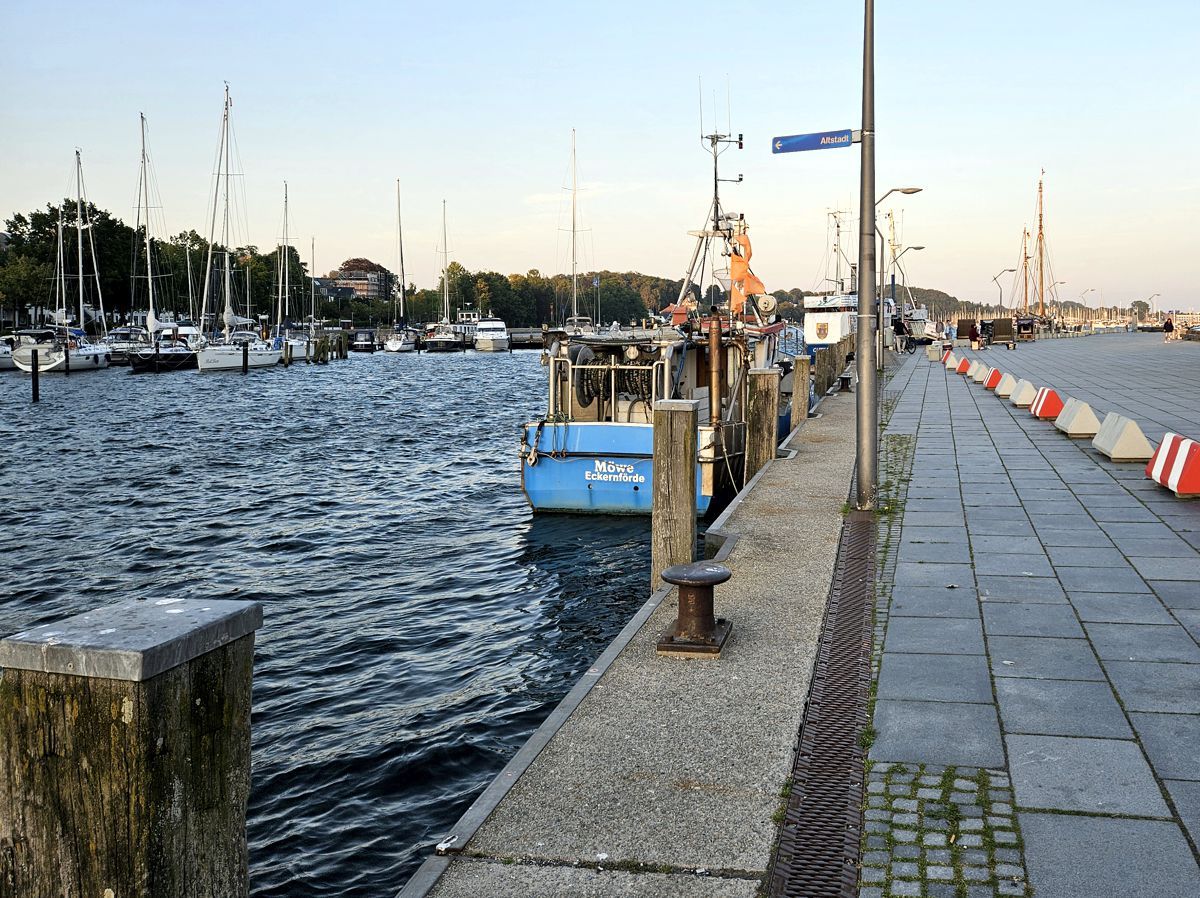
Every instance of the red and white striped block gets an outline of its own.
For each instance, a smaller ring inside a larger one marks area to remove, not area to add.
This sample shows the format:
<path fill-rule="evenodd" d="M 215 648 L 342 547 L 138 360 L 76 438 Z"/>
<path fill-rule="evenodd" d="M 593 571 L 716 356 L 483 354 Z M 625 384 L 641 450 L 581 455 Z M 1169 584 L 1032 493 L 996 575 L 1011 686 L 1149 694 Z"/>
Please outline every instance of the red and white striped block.
<path fill-rule="evenodd" d="M 984 388 L 990 391 L 995 390 L 1004 374 L 997 368 L 992 368 L 989 372 L 984 382 Z"/>
<path fill-rule="evenodd" d="M 963 358 L 959 363 L 956 369 L 956 373 L 961 374 L 966 374 L 970 368 L 971 362 L 968 358 Z"/>
<path fill-rule="evenodd" d="M 953 349 L 948 349 L 942 354 L 941 359 L 941 363 L 944 365 L 948 360 L 953 353 Z"/>
<path fill-rule="evenodd" d="M 1064 402 L 1057 392 L 1051 388 L 1044 387 L 1039 389 L 1033 402 L 1030 407 L 1031 414 L 1038 419 L 1049 420 L 1055 420 L 1063 410 Z"/>
<path fill-rule="evenodd" d="M 1179 497 L 1200 496 L 1200 443 L 1173 433 L 1167 433 L 1147 465 L 1146 476 L 1158 484 L 1171 490 Z"/>

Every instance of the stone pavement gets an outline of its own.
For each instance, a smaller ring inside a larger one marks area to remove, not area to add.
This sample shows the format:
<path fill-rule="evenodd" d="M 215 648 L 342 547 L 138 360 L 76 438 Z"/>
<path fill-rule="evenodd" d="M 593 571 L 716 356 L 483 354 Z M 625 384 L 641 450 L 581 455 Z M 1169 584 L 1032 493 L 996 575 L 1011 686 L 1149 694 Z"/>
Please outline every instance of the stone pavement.
<path fill-rule="evenodd" d="M 877 625 L 878 656 L 861 895 L 993 896 L 1035 893 L 1042 898 L 1200 895 L 1200 540 L 1200 503 L 1183 502 L 1144 478 L 1144 465 L 1110 463 L 1083 441 L 1071 441 L 1046 423 L 919 354 L 906 359 L 885 392 L 892 414 L 883 433 L 885 481 L 896 515 L 882 530 L 885 547 Z M 1152 441 L 1169 429 L 1200 438 L 1200 344 L 1164 343 L 1154 335 L 1107 335 L 965 354 L 1091 403 L 1099 418 L 1112 409 L 1136 419 Z"/>

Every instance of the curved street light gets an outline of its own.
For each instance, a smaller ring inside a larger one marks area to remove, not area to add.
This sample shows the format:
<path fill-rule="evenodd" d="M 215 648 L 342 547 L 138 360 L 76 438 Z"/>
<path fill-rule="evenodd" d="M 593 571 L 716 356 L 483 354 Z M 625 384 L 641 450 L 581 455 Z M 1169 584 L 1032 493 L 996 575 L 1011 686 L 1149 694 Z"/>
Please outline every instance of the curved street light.
<path fill-rule="evenodd" d="M 884 195 L 877 200 L 875 205 L 878 206 L 885 199 L 893 193 L 899 193 L 909 195 L 921 192 L 924 189 L 920 187 L 904 187 L 889 189 Z"/>
<path fill-rule="evenodd" d="M 1002 286 L 999 282 L 999 278 L 1004 274 L 1009 273 L 1013 273 L 1017 270 L 1014 268 L 1010 268 L 1001 271 L 994 276 L 992 280 L 997 285 L 999 292 L 999 307 L 1004 309 L 1003 302 L 1003 293 Z"/>

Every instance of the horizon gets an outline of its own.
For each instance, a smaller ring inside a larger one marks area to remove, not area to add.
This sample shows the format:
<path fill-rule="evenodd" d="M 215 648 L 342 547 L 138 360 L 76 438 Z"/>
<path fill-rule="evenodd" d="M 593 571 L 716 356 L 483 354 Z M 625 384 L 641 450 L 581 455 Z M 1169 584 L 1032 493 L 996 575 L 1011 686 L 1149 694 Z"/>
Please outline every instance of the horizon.
<path fill-rule="evenodd" d="M 579 268 L 680 277 L 711 196 L 711 165 L 698 140 L 702 95 L 705 124 L 745 135 L 745 149 L 722 156 L 722 177 L 746 176 L 742 184 L 722 184 L 723 206 L 746 214 L 754 244 L 754 268 L 769 289 L 820 290 L 828 256 L 827 211 L 857 209 L 858 149 L 771 156 L 772 136 L 860 126 L 861 9 L 740 10 L 737 42 L 754 53 L 714 65 L 705 58 L 713 21 L 729 15 L 718 3 L 643 8 L 621 3 L 578 13 L 588 26 L 577 33 L 554 6 L 501 10 L 464 4 L 420 12 L 365 3 L 336 11 L 314 5 L 161 9 L 137 2 L 113 11 L 62 3 L 15 9 L 0 44 L 11 64 L 5 102 L 12 140 L 0 181 L 4 219 L 61 201 L 80 146 L 90 202 L 130 223 L 138 163 L 138 112 L 146 113 L 166 236 L 204 227 L 225 79 L 230 85 L 245 195 L 243 243 L 269 251 L 281 234 L 283 180 L 289 182 L 291 243 L 306 263 L 315 236 L 318 273 L 363 256 L 397 271 L 395 188 L 400 178 L 407 280 L 421 286 L 437 283 L 442 199 L 447 199 L 451 258 L 470 270 L 568 272 L 570 129 L 577 129 L 582 230 Z M 1060 300 L 1112 307 L 1159 294 L 1156 309 L 1197 308 L 1188 237 L 1200 190 L 1190 159 L 1200 125 L 1178 111 L 1200 92 L 1187 52 L 1200 32 L 1200 10 L 1171 0 L 1154 19 L 1129 20 L 1114 1 L 1092 4 L 1085 20 L 1062 3 L 1019 1 L 1001 14 L 971 9 L 879 9 L 877 27 L 878 192 L 912 184 L 923 191 L 894 204 L 902 245 L 924 245 L 903 258 L 909 282 L 942 290 L 965 302 L 995 304 L 994 273 L 1017 265 L 1022 227 L 1031 226 L 1039 171 L 1046 169 L 1046 229 Z M 1045 28 L 1030 34 L 1026 21 L 1036 14 Z M 53 36 L 65 20 L 75 25 L 61 40 Z"/>

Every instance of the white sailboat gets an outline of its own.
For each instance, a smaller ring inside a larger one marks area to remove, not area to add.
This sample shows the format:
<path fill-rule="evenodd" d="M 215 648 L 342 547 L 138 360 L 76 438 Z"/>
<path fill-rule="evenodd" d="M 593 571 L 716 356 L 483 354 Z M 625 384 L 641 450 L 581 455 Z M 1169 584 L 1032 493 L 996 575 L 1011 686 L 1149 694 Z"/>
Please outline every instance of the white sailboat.
<path fill-rule="evenodd" d="M 223 218 L 221 240 L 223 260 L 222 277 L 222 289 L 224 304 L 222 318 L 224 337 L 222 341 L 206 344 L 197 353 L 197 366 L 201 372 L 255 368 L 271 367 L 277 364 L 281 355 L 280 349 L 262 340 L 256 332 L 233 329 L 239 321 L 233 308 L 232 270 L 229 249 L 230 236 L 229 193 L 230 174 L 229 129 L 230 95 L 226 85 L 218 162 L 218 190 L 223 186 Z M 208 257 L 205 273 L 201 320 L 202 326 L 206 315 L 213 264 L 216 210 L 214 205 L 213 223 L 210 229 Z"/>
<path fill-rule="evenodd" d="M 468 345 L 465 339 L 467 324 L 452 324 L 450 318 L 450 309 L 447 230 L 446 225 L 446 203 L 444 199 L 443 204 L 443 253 L 444 261 L 442 274 L 443 288 L 443 317 L 425 337 L 425 348 L 427 352 L 452 352 L 464 350 Z"/>
<path fill-rule="evenodd" d="M 18 331 L 15 336 L 17 342 L 12 351 L 12 363 L 26 373 L 32 371 L 32 351 L 37 350 L 39 373 L 80 371 L 108 368 L 112 351 L 105 345 L 91 343 L 86 336 L 85 281 L 83 262 L 84 231 L 87 230 L 93 271 L 89 277 L 95 280 L 101 329 L 106 330 L 104 311 L 94 242 L 91 238 L 91 223 L 86 214 L 83 185 L 81 151 L 75 151 L 77 189 L 75 222 L 78 298 L 78 328 L 70 327 L 68 321 L 66 276 L 64 262 L 64 231 L 61 206 L 57 226 L 57 245 L 55 287 L 58 326 L 47 328 L 34 328 Z"/>
<path fill-rule="evenodd" d="M 400 183 L 398 178 L 396 183 L 397 197 L 397 224 L 400 282 L 399 309 L 399 318 L 393 317 L 393 332 L 386 340 L 383 347 L 386 352 L 408 352 L 415 351 L 417 344 L 417 332 L 407 326 L 406 309 L 406 278 L 404 262 L 400 199 Z"/>
<path fill-rule="evenodd" d="M 295 336 L 287 326 L 291 319 L 290 304 L 291 293 L 290 278 L 290 257 L 291 249 L 288 234 L 288 188 L 285 180 L 284 185 L 284 209 L 282 242 L 279 249 L 279 259 L 277 267 L 277 289 L 276 332 L 275 347 L 281 351 L 280 363 L 283 362 L 283 352 L 285 345 L 289 346 L 291 359 L 304 358 L 310 350 L 308 337 Z"/>

